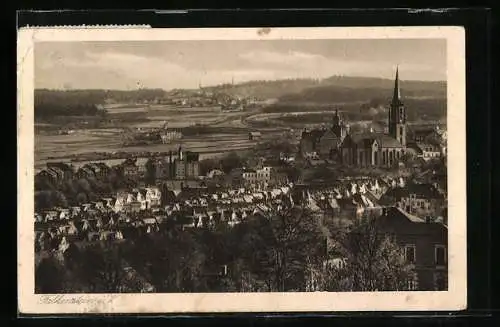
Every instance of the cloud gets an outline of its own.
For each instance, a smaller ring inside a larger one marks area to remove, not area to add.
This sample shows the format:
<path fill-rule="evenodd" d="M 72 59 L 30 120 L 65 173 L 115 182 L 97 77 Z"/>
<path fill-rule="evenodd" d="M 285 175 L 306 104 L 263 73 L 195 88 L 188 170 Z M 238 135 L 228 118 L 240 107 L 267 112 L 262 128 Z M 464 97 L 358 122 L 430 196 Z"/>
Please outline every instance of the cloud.
<path fill-rule="evenodd" d="M 239 55 L 240 58 L 253 63 L 269 64 L 288 65 L 301 64 L 322 61 L 328 59 L 321 55 L 306 53 L 305 52 L 291 51 L 280 53 L 282 52 L 262 51 L 252 51 Z"/>
<path fill-rule="evenodd" d="M 334 75 L 343 75 L 393 78 L 396 63 L 387 61 L 374 62 L 357 60 L 352 60 L 348 57 L 328 57 L 318 54 L 294 51 L 283 52 L 263 51 L 252 51 L 240 55 L 239 57 L 247 61 L 250 65 L 267 67 L 268 69 L 281 70 L 277 75 L 288 77 L 306 77 L 325 78 Z M 425 80 L 427 76 L 433 75 L 435 68 L 427 65 L 403 62 L 399 63 L 402 73 L 403 80 L 405 75 L 414 77 Z"/>
<path fill-rule="evenodd" d="M 116 48 L 86 48 L 75 44 L 61 47 L 52 45 L 36 52 L 35 73 L 35 85 L 39 88 L 62 88 L 70 86 L 74 88 L 135 89 L 139 85 L 150 88 L 196 88 L 200 82 L 204 86 L 231 82 L 232 78 L 236 82 L 290 78 L 325 78 L 334 75 L 369 76 L 393 78 L 395 67 L 393 62 L 376 62 L 352 60 L 348 57 L 330 57 L 305 51 L 247 50 L 240 53 L 217 52 L 212 50 L 211 55 L 190 53 L 193 60 L 199 58 L 196 62 L 183 60 L 183 56 L 153 55 L 133 50 L 121 51 Z M 414 79 L 424 79 L 428 76 L 435 76 L 435 67 L 412 63 L 402 62 L 400 66 L 401 79 L 410 76 Z"/>

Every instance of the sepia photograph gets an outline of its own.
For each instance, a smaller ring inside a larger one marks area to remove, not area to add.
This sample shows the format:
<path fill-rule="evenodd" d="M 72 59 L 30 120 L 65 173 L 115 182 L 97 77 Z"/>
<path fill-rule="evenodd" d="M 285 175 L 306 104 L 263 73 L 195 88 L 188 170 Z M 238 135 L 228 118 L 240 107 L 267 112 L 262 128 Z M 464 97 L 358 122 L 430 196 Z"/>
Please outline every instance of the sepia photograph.
<path fill-rule="evenodd" d="M 18 125 L 20 170 L 19 263 L 20 300 L 30 312 L 138 312 L 291 311 L 462 309 L 466 307 L 465 89 L 464 32 L 456 28 L 415 27 L 411 28 L 317 28 L 168 30 L 68 29 L 24 30 L 26 43 L 19 45 Z"/>

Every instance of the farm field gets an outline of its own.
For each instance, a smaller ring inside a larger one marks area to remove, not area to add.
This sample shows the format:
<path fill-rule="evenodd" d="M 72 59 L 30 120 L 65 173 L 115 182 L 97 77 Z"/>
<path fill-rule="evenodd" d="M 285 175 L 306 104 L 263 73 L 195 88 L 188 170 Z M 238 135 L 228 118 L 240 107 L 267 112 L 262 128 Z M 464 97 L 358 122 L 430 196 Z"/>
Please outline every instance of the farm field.
<path fill-rule="evenodd" d="M 93 153 L 108 153 L 121 152 L 125 153 L 158 152 L 166 152 L 177 149 L 180 144 L 186 150 L 199 152 L 202 158 L 209 157 L 233 150 L 244 150 L 253 146 L 257 143 L 248 139 L 248 131 L 261 131 L 263 140 L 279 137 L 283 132 L 291 127 L 299 129 L 330 122 L 331 117 L 338 107 L 341 113 L 343 108 L 360 105 L 356 102 L 351 104 L 341 103 L 317 106 L 312 106 L 308 103 L 273 105 L 237 112 L 222 112 L 217 107 L 197 108 L 190 108 L 168 105 L 122 105 L 115 104 L 107 108 L 113 117 L 124 117 L 135 112 L 148 119 L 119 125 L 133 129 L 161 128 L 166 121 L 170 128 L 188 129 L 192 127 L 192 130 L 183 132 L 184 136 L 180 142 L 169 144 L 155 144 L 131 146 L 124 146 L 124 129 L 116 127 L 88 129 L 76 129 L 66 135 L 56 135 L 36 134 L 35 141 L 35 166 L 37 170 L 42 169 L 48 161 L 68 161 L 78 155 L 84 156 Z M 351 122 L 351 126 L 367 127 L 370 121 Z"/>

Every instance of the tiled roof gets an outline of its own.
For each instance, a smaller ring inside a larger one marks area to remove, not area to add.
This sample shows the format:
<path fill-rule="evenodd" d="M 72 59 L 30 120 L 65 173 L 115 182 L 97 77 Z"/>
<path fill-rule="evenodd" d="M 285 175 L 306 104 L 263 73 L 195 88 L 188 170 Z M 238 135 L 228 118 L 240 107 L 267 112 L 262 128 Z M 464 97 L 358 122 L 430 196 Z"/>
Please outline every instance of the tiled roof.
<path fill-rule="evenodd" d="M 379 133 L 360 133 L 358 134 L 354 134 L 349 136 L 355 144 L 361 145 L 365 147 L 372 145 L 374 140 L 377 140 L 380 146 L 384 148 L 402 148 L 401 143 L 387 134 Z"/>

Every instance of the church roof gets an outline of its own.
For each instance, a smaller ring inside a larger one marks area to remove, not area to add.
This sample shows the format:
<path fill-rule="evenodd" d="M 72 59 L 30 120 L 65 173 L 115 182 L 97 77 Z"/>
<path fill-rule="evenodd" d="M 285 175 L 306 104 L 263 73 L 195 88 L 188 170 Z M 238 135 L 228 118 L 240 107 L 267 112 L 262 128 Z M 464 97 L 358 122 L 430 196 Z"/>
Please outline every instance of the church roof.
<path fill-rule="evenodd" d="M 387 148 L 399 148 L 404 147 L 397 140 L 390 136 L 386 134 L 380 133 L 362 133 L 358 134 L 354 134 L 350 136 L 352 140 L 355 144 L 360 145 L 366 147 L 370 147 L 373 143 L 375 139 L 379 143 L 380 147 Z"/>

